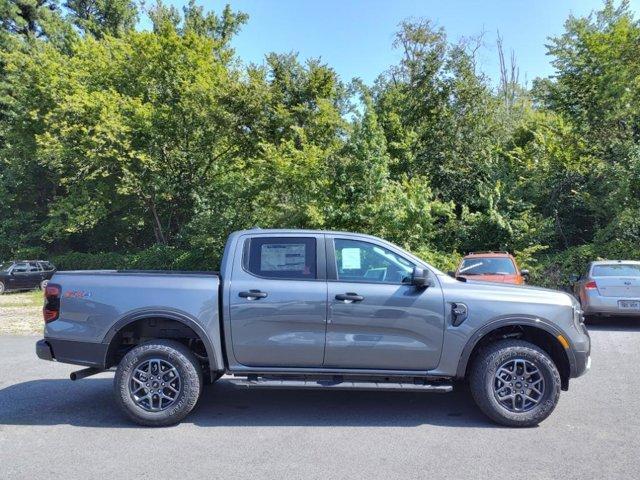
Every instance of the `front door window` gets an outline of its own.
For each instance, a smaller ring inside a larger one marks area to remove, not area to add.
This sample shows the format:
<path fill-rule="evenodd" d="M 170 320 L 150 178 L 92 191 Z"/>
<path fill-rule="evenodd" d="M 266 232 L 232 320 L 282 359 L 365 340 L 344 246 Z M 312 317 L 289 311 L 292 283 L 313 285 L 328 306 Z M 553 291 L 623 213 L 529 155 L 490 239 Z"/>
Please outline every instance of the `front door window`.
<path fill-rule="evenodd" d="M 371 283 L 385 283 L 398 284 L 409 283 L 414 265 L 404 258 L 385 248 L 368 242 L 344 239 L 336 239 L 335 244 L 337 279 L 341 281 L 351 281 Z"/>

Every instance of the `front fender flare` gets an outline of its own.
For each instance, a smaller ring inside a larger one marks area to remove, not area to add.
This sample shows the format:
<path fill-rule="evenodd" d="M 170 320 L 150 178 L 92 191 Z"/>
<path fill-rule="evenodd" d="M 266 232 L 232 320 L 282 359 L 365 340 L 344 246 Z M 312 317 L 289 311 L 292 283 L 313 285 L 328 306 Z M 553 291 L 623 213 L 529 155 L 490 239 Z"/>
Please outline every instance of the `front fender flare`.
<path fill-rule="evenodd" d="M 460 357 L 456 373 L 456 378 L 464 378 L 466 373 L 469 360 L 474 349 L 481 339 L 492 331 L 504 326 L 519 325 L 534 327 L 545 331 L 550 334 L 555 338 L 562 334 L 564 338 L 568 338 L 566 334 L 554 324 L 542 318 L 533 316 L 520 315 L 518 316 L 505 316 L 494 319 L 488 323 L 477 329 L 465 345 Z M 570 369 L 573 373 L 575 366 L 575 358 L 571 349 L 564 349 L 569 361 Z"/>

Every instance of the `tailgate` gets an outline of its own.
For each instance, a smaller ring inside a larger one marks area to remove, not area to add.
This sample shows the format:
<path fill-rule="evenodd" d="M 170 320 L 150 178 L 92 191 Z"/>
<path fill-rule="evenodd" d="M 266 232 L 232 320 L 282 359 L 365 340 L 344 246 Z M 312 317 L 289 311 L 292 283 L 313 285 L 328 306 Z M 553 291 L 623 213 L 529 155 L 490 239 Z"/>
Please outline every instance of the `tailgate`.
<path fill-rule="evenodd" d="M 598 290 L 601 296 L 608 297 L 636 298 L 640 298 L 640 277 L 612 277 L 607 276 L 603 277 L 593 277 L 596 282 Z"/>

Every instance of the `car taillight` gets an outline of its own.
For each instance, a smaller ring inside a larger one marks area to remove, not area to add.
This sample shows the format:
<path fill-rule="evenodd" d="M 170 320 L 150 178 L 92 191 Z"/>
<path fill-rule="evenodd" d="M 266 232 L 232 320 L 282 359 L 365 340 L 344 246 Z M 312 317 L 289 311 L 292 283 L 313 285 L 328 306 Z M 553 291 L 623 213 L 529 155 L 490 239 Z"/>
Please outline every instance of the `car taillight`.
<path fill-rule="evenodd" d="M 49 283 L 45 288 L 44 294 L 45 300 L 43 311 L 44 322 L 49 323 L 59 318 L 61 286 Z"/>
<path fill-rule="evenodd" d="M 588 290 L 597 289 L 597 285 L 595 281 L 590 281 L 585 284 L 585 289 L 590 289 Z"/>

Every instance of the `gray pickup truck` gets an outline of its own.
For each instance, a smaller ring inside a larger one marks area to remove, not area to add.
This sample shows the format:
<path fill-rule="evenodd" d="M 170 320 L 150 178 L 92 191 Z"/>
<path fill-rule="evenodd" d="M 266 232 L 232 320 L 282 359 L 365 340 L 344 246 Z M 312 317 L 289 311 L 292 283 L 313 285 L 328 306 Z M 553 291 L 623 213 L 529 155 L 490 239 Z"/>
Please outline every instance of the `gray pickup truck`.
<path fill-rule="evenodd" d="M 409 392 L 450 392 L 456 380 L 468 380 L 474 400 L 486 415 L 500 424 L 517 427 L 535 425 L 551 414 L 570 379 L 587 372 L 590 362 L 590 340 L 578 302 L 569 294 L 537 288 L 454 279 L 402 249 L 379 238 L 358 234 L 322 231 L 256 229 L 232 233 L 226 245 L 220 272 L 106 271 L 57 272 L 45 289 L 44 338 L 36 343 L 39 358 L 89 367 L 71 374 L 76 380 L 117 366 L 114 382 L 116 400 L 128 416 L 142 425 L 163 426 L 177 423 L 195 407 L 204 384 L 214 382 L 226 373 L 229 382 L 250 387 L 387 390 Z"/>

